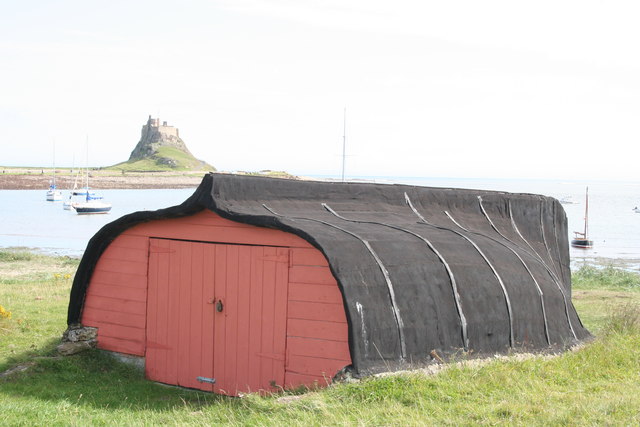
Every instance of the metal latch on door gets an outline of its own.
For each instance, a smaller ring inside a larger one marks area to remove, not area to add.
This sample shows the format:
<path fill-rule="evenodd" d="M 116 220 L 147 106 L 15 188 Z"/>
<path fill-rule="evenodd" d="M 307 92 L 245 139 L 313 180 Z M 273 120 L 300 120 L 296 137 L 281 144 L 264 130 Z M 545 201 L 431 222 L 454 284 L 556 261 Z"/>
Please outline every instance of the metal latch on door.
<path fill-rule="evenodd" d="M 209 304 L 215 304 L 215 308 L 217 312 L 222 312 L 224 308 L 224 307 L 223 303 L 221 299 L 217 299 L 213 298 L 208 301 Z"/>
<path fill-rule="evenodd" d="M 201 376 L 199 376 L 195 378 L 198 382 L 205 383 L 209 383 L 214 384 L 216 383 L 216 379 L 214 378 L 209 378 Z"/>

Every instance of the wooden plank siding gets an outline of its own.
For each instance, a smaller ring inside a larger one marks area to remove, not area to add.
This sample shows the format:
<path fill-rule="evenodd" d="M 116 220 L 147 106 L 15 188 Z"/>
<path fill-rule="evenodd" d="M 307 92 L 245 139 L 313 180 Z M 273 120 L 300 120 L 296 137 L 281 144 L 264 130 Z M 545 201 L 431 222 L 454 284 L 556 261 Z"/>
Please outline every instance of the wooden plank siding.
<path fill-rule="evenodd" d="M 131 236 L 123 234 L 110 245 L 98 261 L 86 294 L 82 322 L 85 326 L 98 327 L 98 348 L 133 355 L 144 356 L 145 352 L 148 244 L 148 236 Z"/>
<path fill-rule="evenodd" d="M 222 265 L 216 266 L 203 262 L 203 257 L 219 259 L 213 251 L 220 250 L 213 245 L 180 262 L 182 266 L 192 264 L 192 271 L 181 273 L 180 281 L 191 280 L 183 275 L 191 275 L 195 286 L 203 282 L 203 277 L 224 274 L 227 281 L 225 303 L 230 309 L 235 306 L 242 321 L 237 323 L 213 322 L 212 314 L 204 313 L 178 320 L 185 322 L 198 318 L 215 328 L 214 334 L 238 336 L 237 358 L 217 358 L 212 339 L 200 343 L 180 343 L 207 357 L 212 357 L 224 372 L 236 376 L 235 382 L 248 383 L 263 370 L 273 370 L 274 357 L 266 350 L 258 363 L 249 363 L 247 343 L 272 342 L 275 347 L 285 346 L 284 382 L 286 387 L 325 385 L 341 369 L 351 363 L 348 345 L 348 328 L 341 294 L 324 255 L 304 240 L 290 233 L 238 223 L 224 219 L 210 211 L 204 210 L 189 217 L 151 221 L 129 228 L 114 240 L 98 261 L 87 292 L 82 319 L 83 325 L 98 327 L 98 348 L 145 357 L 148 326 L 146 322 L 154 322 L 156 332 L 166 327 L 166 334 L 171 337 L 179 332 L 160 312 L 183 312 L 171 306 L 181 300 L 194 306 L 190 295 L 184 290 L 165 301 L 148 301 L 148 283 L 153 278 L 160 287 L 169 285 L 148 275 L 167 274 L 170 266 L 158 264 L 153 272 L 149 268 L 150 238 L 237 245 L 227 248 L 229 253 L 219 254 L 220 258 L 233 257 L 229 262 L 237 267 L 238 275 L 227 276 Z M 275 261 L 286 255 L 289 267 L 279 274 L 287 275 L 288 287 L 275 288 L 268 280 L 257 287 L 256 277 L 271 277 L 277 272 L 261 271 L 274 265 L 270 262 L 247 264 L 245 259 L 258 256 Z M 274 307 L 268 312 L 238 304 L 237 292 L 250 292 L 255 299 L 263 301 L 262 307 Z M 264 315 L 269 315 L 277 330 L 287 330 L 281 337 L 272 330 L 262 328 Z M 194 334 L 208 330 L 204 325 L 191 324 Z M 278 312 L 287 316 L 272 316 Z M 246 283 L 247 287 L 242 289 L 241 283 Z M 234 381 L 230 377 L 223 382 Z M 240 366 L 249 368 L 237 370 Z"/>
<path fill-rule="evenodd" d="M 292 250 L 289 280 L 287 339 L 287 356 L 285 384 L 290 387 L 304 385 L 310 387 L 327 385 L 336 373 L 351 363 L 348 342 L 348 328 L 341 293 L 333 276 L 330 271 L 325 257 L 315 248 L 296 248 Z"/>

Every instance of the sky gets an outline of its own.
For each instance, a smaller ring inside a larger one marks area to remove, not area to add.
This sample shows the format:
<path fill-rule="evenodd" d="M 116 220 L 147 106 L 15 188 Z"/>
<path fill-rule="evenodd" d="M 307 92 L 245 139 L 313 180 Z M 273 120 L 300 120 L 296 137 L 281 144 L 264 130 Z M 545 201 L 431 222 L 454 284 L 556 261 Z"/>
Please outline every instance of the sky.
<path fill-rule="evenodd" d="M 340 175 L 344 159 L 346 177 L 370 176 L 638 180 L 638 143 L 640 139 L 640 4 L 636 1 L 510 1 L 246 0 L 174 1 L 0 0 L 0 166 L 108 166 L 128 159 L 150 114 L 176 127 L 192 153 L 223 171 L 283 170 L 300 175 Z"/>

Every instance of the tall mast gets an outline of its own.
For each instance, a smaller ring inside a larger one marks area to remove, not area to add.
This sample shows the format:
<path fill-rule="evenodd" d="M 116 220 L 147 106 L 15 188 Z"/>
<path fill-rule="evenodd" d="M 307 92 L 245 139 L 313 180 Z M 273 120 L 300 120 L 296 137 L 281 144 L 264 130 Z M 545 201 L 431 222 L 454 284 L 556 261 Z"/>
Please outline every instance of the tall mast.
<path fill-rule="evenodd" d="M 85 152 L 86 158 L 86 198 L 88 201 L 89 197 L 89 168 L 88 163 L 89 158 L 88 149 L 88 135 L 86 135 L 86 154 Z"/>
<path fill-rule="evenodd" d="M 344 108 L 343 125 L 343 140 L 342 161 L 342 182 L 344 182 L 345 178 L 345 169 L 346 147 L 346 107 Z"/>
<path fill-rule="evenodd" d="M 588 186 L 586 189 L 585 209 L 585 218 L 584 231 L 584 235 L 585 239 L 587 238 L 588 226 Z"/>
<path fill-rule="evenodd" d="M 55 176 L 56 172 L 55 157 L 55 138 L 53 141 L 53 184 L 54 188 L 56 184 Z"/>

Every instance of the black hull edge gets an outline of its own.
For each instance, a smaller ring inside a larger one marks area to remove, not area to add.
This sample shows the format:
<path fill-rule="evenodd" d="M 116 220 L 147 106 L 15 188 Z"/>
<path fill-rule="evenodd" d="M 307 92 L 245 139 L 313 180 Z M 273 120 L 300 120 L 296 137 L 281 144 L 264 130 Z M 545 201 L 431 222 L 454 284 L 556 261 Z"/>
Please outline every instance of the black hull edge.
<path fill-rule="evenodd" d="M 571 241 L 571 246 L 577 248 L 588 249 L 593 247 L 593 242 L 592 240 L 584 239 L 574 239 L 572 240 Z"/>

